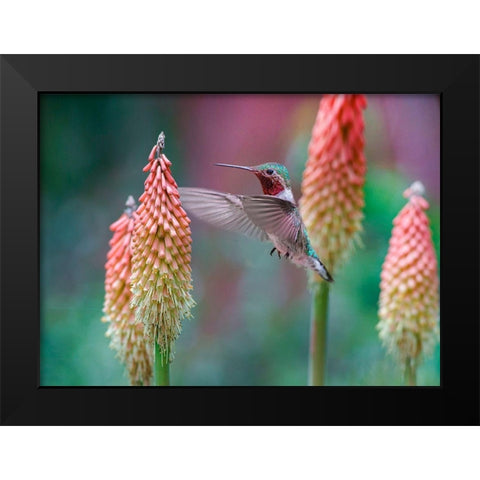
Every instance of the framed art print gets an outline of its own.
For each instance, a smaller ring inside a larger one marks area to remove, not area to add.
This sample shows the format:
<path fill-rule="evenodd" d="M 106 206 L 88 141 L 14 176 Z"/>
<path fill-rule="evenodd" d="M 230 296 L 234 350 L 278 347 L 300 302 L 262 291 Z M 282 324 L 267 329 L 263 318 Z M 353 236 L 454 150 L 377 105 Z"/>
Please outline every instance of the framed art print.
<path fill-rule="evenodd" d="M 7 56 L 1 58 L 2 152 L 2 424 L 246 425 L 363 424 L 478 424 L 478 195 L 479 59 L 475 56 Z"/>

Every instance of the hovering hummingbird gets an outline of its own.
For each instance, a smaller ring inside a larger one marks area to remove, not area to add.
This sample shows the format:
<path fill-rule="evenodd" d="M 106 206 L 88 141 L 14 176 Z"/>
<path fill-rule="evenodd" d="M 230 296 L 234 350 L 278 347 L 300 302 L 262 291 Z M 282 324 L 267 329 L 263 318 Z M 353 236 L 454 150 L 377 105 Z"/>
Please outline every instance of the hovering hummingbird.
<path fill-rule="evenodd" d="M 252 167 L 217 163 L 218 166 L 242 169 L 254 173 L 261 182 L 264 195 L 238 195 L 199 188 L 179 188 L 180 197 L 184 208 L 199 218 L 215 226 L 228 230 L 238 232 L 263 241 L 271 241 L 275 247 L 269 252 L 271 256 L 276 250 L 279 258 L 283 256 L 299 266 L 311 269 L 321 276 L 326 281 L 333 283 L 333 279 L 312 247 L 304 224 L 292 193 L 289 174 L 286 167 L 277 163 L 267 163 Z"/>

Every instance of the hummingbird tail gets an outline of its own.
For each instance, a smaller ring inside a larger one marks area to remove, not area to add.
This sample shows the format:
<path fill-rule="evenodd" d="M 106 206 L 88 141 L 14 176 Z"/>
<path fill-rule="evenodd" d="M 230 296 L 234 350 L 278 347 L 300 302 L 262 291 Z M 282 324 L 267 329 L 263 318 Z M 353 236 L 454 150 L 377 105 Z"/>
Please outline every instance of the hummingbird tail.
<path fill-rule="evenodd" d="M 325 266 L 318 257 L 309 257 L 311 260 L 311 268 L 325 280 L 328 282 L 334 282 L 333 278 L 328 271 Z"/>

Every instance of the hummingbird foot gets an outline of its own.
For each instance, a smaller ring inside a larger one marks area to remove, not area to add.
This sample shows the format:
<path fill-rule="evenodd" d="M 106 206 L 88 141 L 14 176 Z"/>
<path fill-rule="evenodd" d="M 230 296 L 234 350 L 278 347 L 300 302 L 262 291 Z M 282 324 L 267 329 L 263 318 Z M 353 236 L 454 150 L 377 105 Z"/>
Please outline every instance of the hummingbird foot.
<path fill-rule="evenodd" d="M 275 247 L 270 251 L 270 257 L 276 250 L 277 252 L 278 258 L 281 259 L 282 257 L 282 256 L 279 250 Z M 289 258 L 290 255 L 289 252 L 287 252 L 284 254 L 284 258 Z"/>

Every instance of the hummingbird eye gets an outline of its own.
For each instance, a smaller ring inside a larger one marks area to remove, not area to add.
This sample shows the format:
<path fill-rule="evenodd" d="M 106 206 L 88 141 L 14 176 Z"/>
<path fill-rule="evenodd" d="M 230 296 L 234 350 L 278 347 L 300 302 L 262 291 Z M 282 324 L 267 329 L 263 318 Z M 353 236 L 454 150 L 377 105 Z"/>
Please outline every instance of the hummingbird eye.
<path fill-rule="evenodd" d="M 273 169 L 267 169 L 266 172 L 268 175 L 272 175 L 274 173 Z"/>

